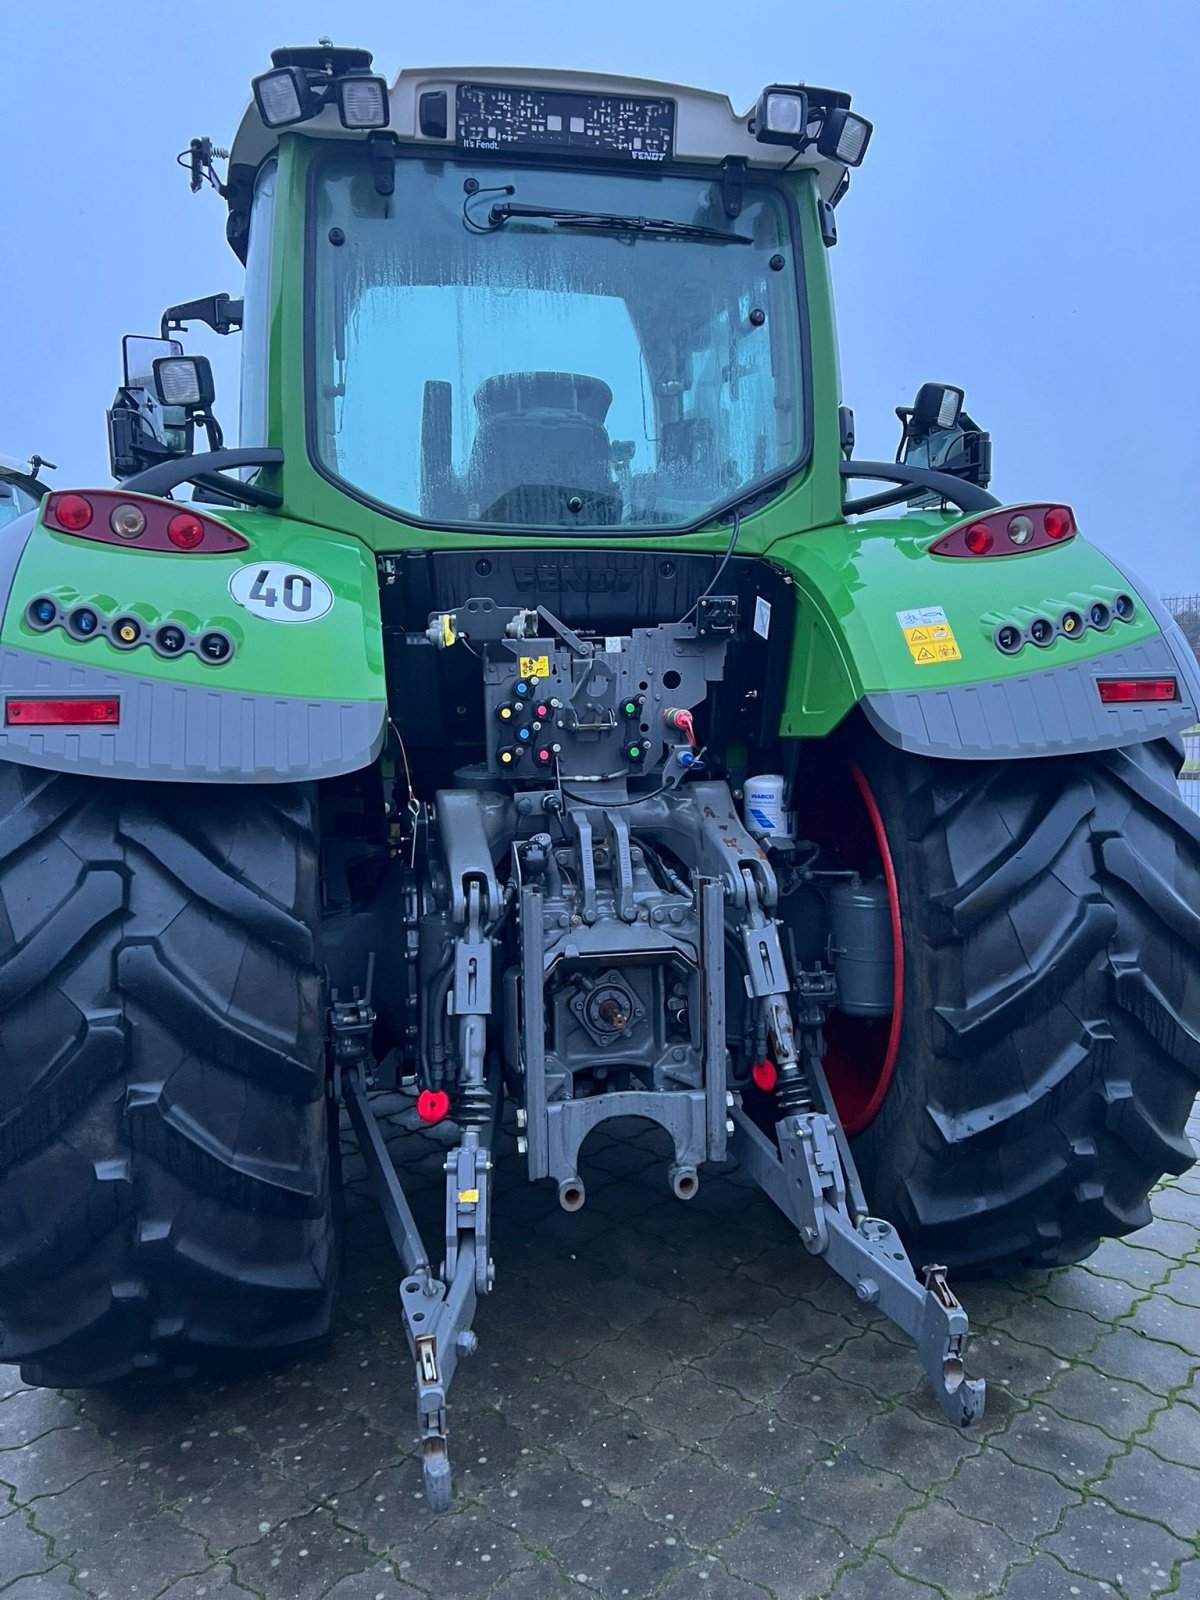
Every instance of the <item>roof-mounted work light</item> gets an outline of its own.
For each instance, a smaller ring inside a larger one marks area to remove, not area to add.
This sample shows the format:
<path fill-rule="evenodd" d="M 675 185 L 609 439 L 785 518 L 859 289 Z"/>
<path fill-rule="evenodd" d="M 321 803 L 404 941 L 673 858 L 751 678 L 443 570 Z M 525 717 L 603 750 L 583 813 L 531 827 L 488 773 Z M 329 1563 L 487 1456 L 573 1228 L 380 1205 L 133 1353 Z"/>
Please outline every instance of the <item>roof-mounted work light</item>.
<path fill-rule="evenodd" d="M 252 80 L 252 90 L 257 108 L 264 124 L 271 128 L 281 127 L 309 120 L 320 112 L 323 102 L 310 85 L 307 72 L 302 66 L 290 65 L 275 69 Z"/>
<path fill-rule="evenodd" d="M 827 159 L 837 161 L 848 167 L 857 167 L 862 163 L 873 129 L 872 123 L 843 107 L 834 107 L 825 112 L 820 130 L 815 141 L 818 152 Z"/>
<path fill-rule="evenodd" d="M 381 129 L 388 126 L 390 115 L 387 83 L 382 77 L 366 73 L 352 72 L 336 81 L 336 97 L 341 124 L 348 129 Z"/>
<path fill-rule="evenodd" d="M 789 145 L 800 149 L 808 142 L 808 97 L 803 90 L 793 87 L 773 85 L 765 89 L 760 96 L 753 118 L 753 131 L 757 142 Z"/>

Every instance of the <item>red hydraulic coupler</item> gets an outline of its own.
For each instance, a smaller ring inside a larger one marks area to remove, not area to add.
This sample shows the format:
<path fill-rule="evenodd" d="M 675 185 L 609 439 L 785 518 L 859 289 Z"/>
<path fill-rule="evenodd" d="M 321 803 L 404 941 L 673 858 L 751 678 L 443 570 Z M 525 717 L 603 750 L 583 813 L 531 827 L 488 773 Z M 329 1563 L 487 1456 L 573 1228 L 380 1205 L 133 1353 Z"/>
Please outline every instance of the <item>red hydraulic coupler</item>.
<path fill-rule="evenodd" d="M 681 732 L 685 735 L 691 748 L 695 749 L 697 742 L 693 722 L 692 713 L 688 710 L 669 707 L 664 709 L 662 714 L 664 722 L 668 728 L 674 731 Z"/>

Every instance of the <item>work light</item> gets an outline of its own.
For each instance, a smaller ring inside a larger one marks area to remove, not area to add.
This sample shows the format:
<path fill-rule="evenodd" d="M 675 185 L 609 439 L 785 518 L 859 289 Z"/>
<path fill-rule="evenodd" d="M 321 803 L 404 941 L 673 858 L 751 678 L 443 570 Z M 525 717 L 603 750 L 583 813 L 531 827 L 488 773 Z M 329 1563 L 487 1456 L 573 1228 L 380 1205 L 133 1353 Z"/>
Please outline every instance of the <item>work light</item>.
<path fill-rule="evenodd" d="M 275 128 L 307 120 L 318 114 L 322 107 L 322 101 L 311 88 L 305 70 L 299 66 L 293 65 L 275 69 L 252 80 L 252 88 L 255 102 L 262 120 L 268 127 Z"/>
<path fill-rule="evenodd" d="M 759 142 L 781 144 L 802 148 L 807 141 L 808 109 L 808 98 L 803 90 L 774 85 L 765 89 L 760 96 L 753 118 L 755 139 Z"/>
<path fill-rule="evenodd" d="M 873 129 L 872 123 L 842 107 L 835 107 L 826 112 L 816 143 L 817 151 L 827 159 L 837 161 L 849 167 L 859 167 L 864 157 Z"/>
<path fill-rule="evenodd" d="M 198 356 L 169 356 L 155 359 L 153 365 L 155 387 L 161 404 L 182 407 L 188 410 L 203 410 L 211 404 L 215 396 L 215 387 L 211 367 L 207 358 Z"/>
<path fill-rule="evenodd" d="M 351 73 L 337 80 L 336 93 L 339 116 L 343 127 L 350 129 L 381 129 L 389 124 L 389 106 L 387 84 L 383 78 L 375 75 Z"/>

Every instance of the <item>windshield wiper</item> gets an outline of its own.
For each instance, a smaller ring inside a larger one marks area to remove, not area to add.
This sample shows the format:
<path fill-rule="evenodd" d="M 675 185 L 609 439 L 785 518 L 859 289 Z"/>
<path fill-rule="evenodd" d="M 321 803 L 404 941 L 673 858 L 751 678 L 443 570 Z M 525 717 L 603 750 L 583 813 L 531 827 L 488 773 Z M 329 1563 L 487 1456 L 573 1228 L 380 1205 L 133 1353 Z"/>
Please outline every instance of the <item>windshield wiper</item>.
<path fill-rule="evenodd" d="M 514 217 L 547 219 L 559 226 L 625 233 L 685 238 L 725 243 L 754 243 L 751 237 L 702 225 L 665 219 L 506 203 L 491 206 L 488 218 L 489 229 L 498 229 Z"/>

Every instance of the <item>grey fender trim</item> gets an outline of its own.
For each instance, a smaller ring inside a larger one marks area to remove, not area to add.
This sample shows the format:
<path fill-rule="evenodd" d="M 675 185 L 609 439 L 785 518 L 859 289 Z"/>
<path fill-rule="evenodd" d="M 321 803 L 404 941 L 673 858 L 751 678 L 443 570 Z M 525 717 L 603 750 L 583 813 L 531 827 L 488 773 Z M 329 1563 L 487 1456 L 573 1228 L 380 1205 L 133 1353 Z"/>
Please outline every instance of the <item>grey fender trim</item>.
<path fill-rule="evenodd" d="M 15 692 L 36 695 L 118 695 L 122 704 L 120 726 L 0 727 L 0 759 L 52 770 L 128 780 L 240 783 L 300 782 L 328 777 L 364 768 L 381 752 L 386 732 L 386 706 L 381 702 L 314 700 L 220 689 L 216 668 L 212 687 L 170 683 L 40 655 L 36 652 L 6 646 L 0 650 L 0 699 Z"/>
<path fill-rule="evenodd" d="M 886 741 L 909 752 L 956 759 L 1029 758 L 1119 747 L 1177 734 L 1200 721 L 1200 674 L 1178 628 L 1171 621 L 1169 633 L 1101 655 L 996 681 L 865 695 L 861 703 L 869 722 Z M 1174 676 L 1179 680 L 1180 702 L 1104 707 L 1095 688 L 1097 678 L 1114 676 Z"/>

